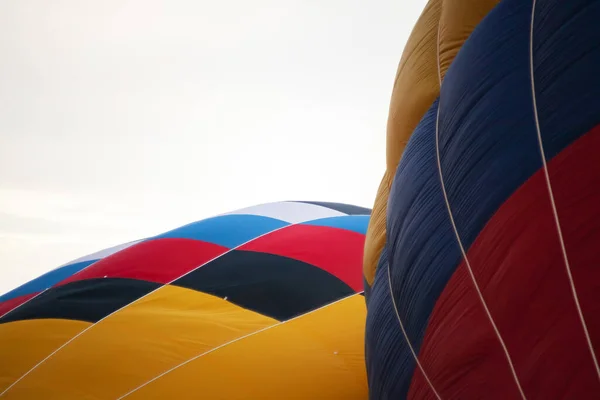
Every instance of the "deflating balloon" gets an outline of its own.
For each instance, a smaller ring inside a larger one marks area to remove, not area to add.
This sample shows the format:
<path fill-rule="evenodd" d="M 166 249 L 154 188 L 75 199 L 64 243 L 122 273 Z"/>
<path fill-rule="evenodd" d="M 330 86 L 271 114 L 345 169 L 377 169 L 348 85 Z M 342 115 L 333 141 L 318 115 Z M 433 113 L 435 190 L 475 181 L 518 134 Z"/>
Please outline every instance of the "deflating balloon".
<path fill-rule="evenodd" d="M 343 204 L 307 202 L 281 202 L 257 206 L 199 221 L 160 235 L 114 247 L 68 263 L 0 297 L 0 397 L 8 399 L 142 399 L 155 398 L 250 399 L 361 399 L 368 397 L 364 361 L 364 326 L 366 313 L 361 272 L 364 241 L 370 210 Z"/>
<path fill-rule="evenodd" d="M 600 166 L 597 155 L 600 148 L 600 28 L 600 2 L 587 0 L 487 1 L 430 1 L 417 24 L 405 50 L 392 98 L 388 136 L 388 171 L 375 203 L 365 251 L 364 275 L 370 286 L 367 298 L 366 358 L 371 399 L 595 399 L 600 397 L 600 268 Z"/>

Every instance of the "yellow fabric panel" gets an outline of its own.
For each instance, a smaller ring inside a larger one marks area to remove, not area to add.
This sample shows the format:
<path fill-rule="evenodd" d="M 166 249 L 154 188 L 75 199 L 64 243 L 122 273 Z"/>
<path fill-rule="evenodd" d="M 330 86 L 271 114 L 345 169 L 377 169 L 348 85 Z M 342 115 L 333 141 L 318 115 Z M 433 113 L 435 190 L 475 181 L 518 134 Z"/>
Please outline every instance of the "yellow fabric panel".
<path fill-rule="evenodd" d="M 443 77 L 461 46 L 484 16 L 497 4 L 499 0 L 430 0 L 417 22 L 407 42 L 398 68 L 391 99 L 387 128 L 386 147 L 386 171 L 379 188 L 374 205 L 366 237 L 363 264 L 363 273 L 368 284 L 372 286 L 379 257 L 385 242 L 387 205 L 391 184 L 405 147 L 412 133 L 425 113 L 439 95 L 440 89 L 439 78 Z M 438 34 L 439 36 L 439 59 L 440 71 L 438 71 Z"/>
<path fill-rule="evenodd" d="M 34 366 L 70 339 L 90 325 L 88 322 L 57 319 L 36 319 L 11 322 L 0 324 L 0 394 L 9 386 Z"/>
<path fill-rule="evenodd" d="M 444 0 L 441 18 L 440 29 L 440 54 L 439 59 L 442 79 L 451 63 L 466 40 L 480 22 L 499 2 L 499 0 Z"/>
<path fill-rule="evenodd" d="M 366 313 L 363 297 L 356 295 L 327 307 L 237 341 L 200 357 L 152 382 L 130 395 L 126 399 L 189 399 L 232 400 L 240 399 L 280 400 L 305 399 L 318 400 L 368 400 L 368 393 L 364 357 L 364 328 Z"/>
<path fill-rule="evenodd" d="M 8 399 L 115 399 L 155 376 L 191 357 L 239 337 L 277 323 L 274 319 L 244 309 L 214 296 L 175 286 L 166 286 L 102 321 L 57 353 L 10 390 L 4 397 Z M 44 332 L 28 335 L 27 345 L 44 336 Z"/>

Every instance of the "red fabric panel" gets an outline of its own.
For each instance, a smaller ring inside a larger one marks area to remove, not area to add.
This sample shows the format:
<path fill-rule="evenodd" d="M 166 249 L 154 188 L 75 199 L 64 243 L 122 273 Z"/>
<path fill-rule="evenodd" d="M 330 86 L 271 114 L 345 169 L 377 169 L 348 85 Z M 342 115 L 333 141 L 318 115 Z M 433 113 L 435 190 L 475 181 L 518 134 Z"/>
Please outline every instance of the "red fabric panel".
<path fill-rule="evenodd" d="M 61 285 L 69 282 L 87 279 L 109 277 L 131 278 L 160 283 L 168 283 L 199 266 L 226 252 L 227 248 L 211 243 L 189 239 L 164 238 L 141 242 L 105 258 L 95 263 L 89 267 L 59 283 Z"/>
<path fill-rule="evenodd" d="M 37 293 L 32 293 L 25 295 L 19 296 L 5 301 L 0 303 L 0 317 L 32 298 L 39 294 Z"/>
<path fill-rule="evenodd" d="M 287 257 L 302 261 L 320 268 L 332 274 L 356 291 L 363 291 L 362 270 L 362 261 L 365 236 L 359 233 L 347 230 L 329 227 L 302 225 L 293 225 L 270 233 L 242 246 L 239 250 L 263 252 Z"/>
<path fill-rule="evenodd" d="M 543 171 L 541 170 L 507 200 L 485 227 L 468 253 L 472 269 L 491 313 L 510 353 L 527 399 L 581 399 L 596 398 L 600 392 L 600 383 L 590 354 L 571 291 Z M 463 262 L 457 270 L 439 299 L 430 320 L 419 356 L 425 371 L 443 399 L 520 399 L 505 356 Z M 600 144 L 600 128 L 595 128 L 549 162 L 550 176 L 571 269 L 589 331 L 596 348 L 600 348 L 600 166 L 597 155 Z M 409 393 L 409 399 L 434 399 L 433 395 L 421 373 L 416 371 Z"/>

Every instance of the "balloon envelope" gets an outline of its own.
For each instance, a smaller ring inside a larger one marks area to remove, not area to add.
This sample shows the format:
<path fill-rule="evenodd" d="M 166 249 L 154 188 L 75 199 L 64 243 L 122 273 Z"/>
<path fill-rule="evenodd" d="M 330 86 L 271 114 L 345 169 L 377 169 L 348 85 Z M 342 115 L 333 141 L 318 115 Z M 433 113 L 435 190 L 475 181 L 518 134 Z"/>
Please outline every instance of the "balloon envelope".
<path fill-rule="evenodd" d="M 600 350 L 600 250 L 600 165 L 597 154 L 600 147 L 600 46 L 600 1 L 556 0 L 482 2 L 466 1 L 430 1 L 413 33 L 405 58 L 413 60 L 398 74 L 414 73 L 414 84 L 422 84 L 421 91 L 397 93 L 412 109 L 411 121 L 418 121 L 408 132 L 406 149 L 395 151 L 388 193 L 382 192 L 386 212 L 374 208 L 373 215 L 384 215 L 385 224 L 372 223 L 371 238 L 384 238 L 385 246 L 365 261 L 365 277 L 369 283 L 366 347 L 370 396 L 374 399 L 596 399 L 600 391 L 600 372 L 596 355 Z M 389 126 L 399 126 L 395 114 L 409 111 L 395 109 L 392 103 Z M 401 142 L 390 141 L 387 146 L 401 146 Z M 385 226 L 385 236 L 374 228 Z M 427 100 L 426 108 L 413 106 Z M 426 65 L 412 70 L 411 65 Z"/>
<path fill-rule="evenodd" d="M 364 240 L 370 210 L 343 204 L 306 202 L 281 202 L 257 206 L 210 218 L 146 239 L 107 249 L 68 263 L 0 297 L 0 392 L 3 398 L 85 399 L 150 398 L 266 399 L 294 398 L 365 399 L 367 391 L 364 363 L 364 326 L 365 314 L 361 268 Z"/>

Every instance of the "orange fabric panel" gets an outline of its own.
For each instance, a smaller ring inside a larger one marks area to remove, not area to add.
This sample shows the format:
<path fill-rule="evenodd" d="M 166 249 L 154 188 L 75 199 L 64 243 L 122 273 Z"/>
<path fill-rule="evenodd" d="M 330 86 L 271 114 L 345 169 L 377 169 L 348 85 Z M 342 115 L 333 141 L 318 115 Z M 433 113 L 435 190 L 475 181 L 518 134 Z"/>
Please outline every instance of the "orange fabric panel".
<path fill-rule="evenodd" d="M 247 334 L 279 322 L 273 319 L 237 306 L 223 299 L 196 291 L 168 285 L 100 322 L 54 355 L 7 392 L 3 399 L 114 399 L 170 368 L 198 354 Z M 16 356 L 47 335 L 46 329 L 21 329 L 20 334 L 24 336 L 14 350 Z"/>
<path fill-rule="evenodd" d="M 355 295 L 331 305 L 234 342 L 201 356 L 130 394 L 126 399 L 162 399 L 166 398 L 226 400 L 245 399 L 278 400 L 283 399 L 364 400 L 368 399 L 367 381 L 364 360 L 364 328 L 366 312 L 363 296 Z"/>

